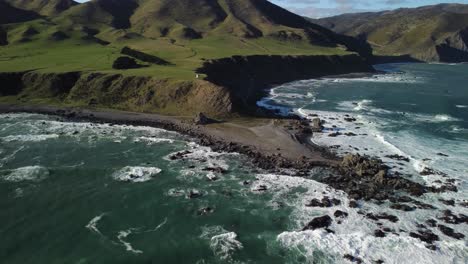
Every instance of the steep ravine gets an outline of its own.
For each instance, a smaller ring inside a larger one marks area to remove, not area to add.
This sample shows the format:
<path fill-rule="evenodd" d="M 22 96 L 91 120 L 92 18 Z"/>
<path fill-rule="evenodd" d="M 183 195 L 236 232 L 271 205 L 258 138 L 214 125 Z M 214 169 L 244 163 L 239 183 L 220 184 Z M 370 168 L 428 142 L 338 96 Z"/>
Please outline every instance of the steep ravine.
<path fill-rule="evenodd" d="M 256 103 L 265 93 L 265 89 L 273 85 L 301 79 L 314 78 L 323 76 L 356 72 L 371 72 L 375 71 L 365 60 L 355 54 L 345 56 L 260 56 L 234 57 L 208 61 L 197 71 L 207 75 L 206 80 L 196 80 L 187 81 L 167 79 L 159 79 L 155 77 L 125 76 L 119 74 L 85 73 L 80 72 L 54 73 L 27 72 L 21 73 L 0 73 L 0 96 L 16 96 L 17 103 L 42 102 L 46 103 L 50 100 L 56 103 L 71 106 L 94 107 L 100 107 L 142 112 L 152 112 L 171 115 L 192 115 L 198 112 L 203 112 L 212 116 L 227 116 L 235 113 L 250 114 L 256 111 Z"/>

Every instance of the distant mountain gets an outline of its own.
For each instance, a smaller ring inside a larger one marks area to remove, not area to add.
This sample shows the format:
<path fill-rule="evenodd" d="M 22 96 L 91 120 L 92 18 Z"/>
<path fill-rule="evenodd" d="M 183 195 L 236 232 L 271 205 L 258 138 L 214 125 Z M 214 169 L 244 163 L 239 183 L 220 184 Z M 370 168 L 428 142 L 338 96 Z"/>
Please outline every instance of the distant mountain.
<path fill-rule="evenodd" d="M 392 11 L 369 13 L 346 14 L 322 19 L 312 19 L 311 21 L 333 30 L 338 33 L 356 37 L 369 42 L 377 55 L 409 55 L 416 59 L 424 61 L 434 61 L 453 62 L 468 61 L 468 5 L 456 4 L 442 4 L 410 9 L 399 9 Z"/>

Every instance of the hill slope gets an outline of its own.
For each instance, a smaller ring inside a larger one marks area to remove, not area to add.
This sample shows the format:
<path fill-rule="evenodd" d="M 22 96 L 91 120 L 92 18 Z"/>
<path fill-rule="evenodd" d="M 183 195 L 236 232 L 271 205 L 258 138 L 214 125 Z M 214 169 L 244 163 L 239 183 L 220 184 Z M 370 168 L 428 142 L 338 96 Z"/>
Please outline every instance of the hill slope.
<path fill-rule="evenodd" d="M 336 32 L 367 40 L 373 47 L 376 53 L 380 55 L 409 55 L 417 59 L 425 61 L 436 61 L 453 62 L 468 61 L 468 5 L 456 4 L 442 4 L 411 9 L 402 9 L 373 13 L 366 13 L 348 14 L 316 20 L 311 20 Z"/>
<path fill-rule="evenodd" d="M 334 33 L 324 28 L 318 26 L 265 0 L 94 0 L 72 8 L 61 15 L 62 19 L 72 24 L 84 24 L 89 26 L 108 27 L 115 29 L 124 29 L 148 38 L 170 37 L 177 39 L 195 39 L 210 36 L 228 35 L 246 38 L 256 38 L 266 36 L 270 36 L 285 40 L 306 40 L 326 46 L 335 46 L 339 41 Z"/>
<path fill-rule="evenodd" d="M 17 10 L 19 6 L 43 14 L 35 19 L 19 23 L 8 23 L 0 26 L 0 66 L 0 72 L 33 72 L 38 74 L 25 75 L 19 84 L 24 90 L 19 89 L 10 100 L 17 100 L 21 102 L 50 103 L 73 105 L 95 105 L 140 111 L 154 111 L 179 114 L 183 111 L 196 111 L 217 112 L 210 106 L 211 100 L 201 100 L 194 104 L 189 103 L 192 95 L 215 96 L 213 86 L 196 79 L 204 79 L 229 92 L 229 99 L 222 99 L 223 107 L 216 109 L 246 109 L 246 103 L 236 97 L 255 97 L 269 82 L 256 83 L 260 75 L 268 77 L 274 73 L 277 78 L 264 78 L 279 81 L 287 81 L 326 74 L 345 73 L 362 69 L 369 70 L 368 63 L 359 56 L 330 56 L 335 55 L 350 55 L 356 51 L 369 56 L 369 48 L 350 37 L 344 36 L 310 22 L 265 0 L 94 0 L 81 4 L 75 4 L 66 0 L 33 1 L 11 0 L 1 0 L 14 3 Z M 63 84 L 75 79 L 78 73 L 84 84 L 93 78 L 94 88 L 86 92 L 81 91 L 86 85 L 77 86 L 81 96 L 66 97 L 69 91 L 60 91 Z M 213 82 L 214 70 L 202 71 L 206 65 L 217 65 L 222 61 L 229 77 L 238 82 Z M 120 97 L 130 82 L 135 82 L 134 88 L 124 101 L 110 99 Z M 64 3 L 65 7 L 58 12 L 44 12 L 58 3 Z M 149 100 L 163 91 L 168 100 Z M 294 74 L 284 69 L 302 69 L 301 75 Z M 327 72 L 319 71 L 325 64 L 329 65 Z M 218 92 L 219 98 L 226 98 L 225 94 Z M 283 67 L 271 67 L 285 62 Z M 248 90 L 246 94 L 238 92 L 244 89 Z M 151 82 L 147 80 L 148 75 L 153 78 Z M 7 80 L 12 75 L 6 74 Z M 185 102 L 185 109 L 180 102 Z M 241 72 L 238 68 L 247 69 Z"/>
<path fill-rule="evenodd" d="M 56 15 L 73 6 L 79 4 L 72 0 L 1 0 L 13 7 L 24 10 L 31 11 L 43 16 L 52 16 Z"/>

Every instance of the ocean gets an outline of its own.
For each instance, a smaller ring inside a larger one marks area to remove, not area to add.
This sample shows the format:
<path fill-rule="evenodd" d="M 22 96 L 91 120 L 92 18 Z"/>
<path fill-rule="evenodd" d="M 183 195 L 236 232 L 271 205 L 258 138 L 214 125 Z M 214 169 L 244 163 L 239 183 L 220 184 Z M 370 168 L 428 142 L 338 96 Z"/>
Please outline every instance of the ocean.
<path fill-rule="evenodd" d="M 313 170 L 310 177 L 305 178 L 271 174 L 254 167 L 246 157 L 233 153 L 219 153 L 195 143 L 192 138 L 157 128 L 66 121 L 59 117 L 34 114 L 0 114 L 0 263 L 286 263 L 350 263 L 346 255 L 358 258 L 367 263 L 466 263 L 468 256 L 467 240 L 449 237 L 436 228 L 430 229 L 441 238 L 436 243 L 436 250 L 429 249 L 425 243 L 408 235 L 428 219 L 439 219 L 442 210 L 449 209 L 454 213 L 468 215 L 468 209 L 460 204 L 467 202 L 468 154 L 468 65 L 420 64 L 392 64 L 375 66 L 388 73 L 359 78 L 329 78 L 294 82 L 273 88 L 271 95 L 258 103 L 263 106 L 278 109 L 286 114 L 292 112 L 311 118 L 316 114 L 326 121 L 324 133 L 314 135 L 311 140 L 317 144 L 330 146 L 340 155 L 353 152 L 379 157 L 410 179 L 429 185 L 440 185 L 450 177 L 459 191 L 425 195 L 417 199 L 435 206 L 437 210 L 418 209 L 409 213 L 392 209 L 388 205 L 359 201 L 359 208 L 350 208 L 347 194 L 312 179 L 324 170 Z M 338 209 L 349 214 L 345 219 L 334 219 L 329 232 L 323 229 L 300 231 L 314 217 L 334 214 Z M 306 203 L 325 196 L 339 200 L 339 204 L 328 208 L 307 207 Z M 377 221 L 364 217 L 362 213 L 387 213 L 398 216 L 398 222 Z M 448 224 L 439 222 L 468 237 L 467 224 Z M 393 230 L 385 237 L 375 237 L 374 232 L 382 226 Z M 408 162 L 396 161 L 385 156 L 394 154 L 408 157 Z M 422 176 L 425 167 L 441 173 Z M 440 199 L 454 199 L 455 206 L 444 204 Z M 337 132 L 342 134 L 335 137 L 328 136 Z M 344 118 L 355 118 L 351 123 Z M 344 136 L 350 132 L 357 136 Z"/>

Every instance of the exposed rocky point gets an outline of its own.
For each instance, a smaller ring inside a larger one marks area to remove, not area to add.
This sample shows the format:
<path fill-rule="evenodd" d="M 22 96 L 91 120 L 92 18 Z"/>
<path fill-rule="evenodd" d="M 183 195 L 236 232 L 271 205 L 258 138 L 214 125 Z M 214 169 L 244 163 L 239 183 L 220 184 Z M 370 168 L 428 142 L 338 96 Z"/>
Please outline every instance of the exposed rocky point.
<path fill-rule="evenodd" d="M 333 220 L 332 219 L 330 216 L 326 215 L 324 216 L 315 218 L 306 225 L 303 229 L 303 231 L 308 230 L 313 230 L 321 228 L 327 228 L 331 225 Z"/>

